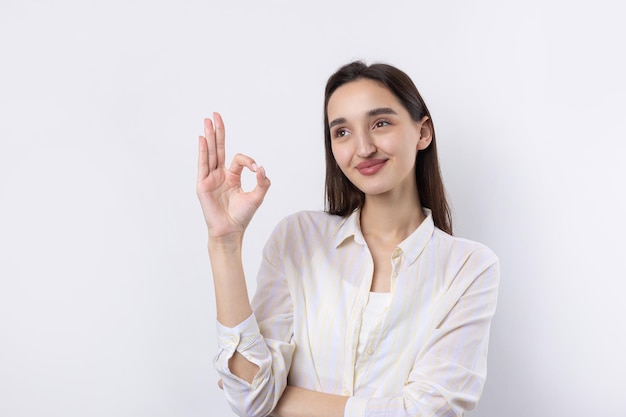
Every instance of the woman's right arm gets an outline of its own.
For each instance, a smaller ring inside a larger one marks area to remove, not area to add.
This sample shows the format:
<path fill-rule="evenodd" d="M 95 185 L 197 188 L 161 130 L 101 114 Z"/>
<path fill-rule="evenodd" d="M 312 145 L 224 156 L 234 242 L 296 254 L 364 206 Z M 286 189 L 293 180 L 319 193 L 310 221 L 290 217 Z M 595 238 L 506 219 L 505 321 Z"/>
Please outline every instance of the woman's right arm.
<path fill-rule="evenodd" d="M 205 119 L 205 136 L 199 137 L 199 154 L 197 188 L 197 193 L 208 229 L 208 248 L 215 285 L 217 302 L 217 318 L 224 326 L 232 326 L 241 322 L 251 314 L 251 310 L 245 282 L 241 257 L 241 249 L 244 232 L 257 209 L 261 204 L 270 184 L 263 168 L 258 168 L 252 158 L 239 154 L 235 156 L 229 168 L 225 168 L 225 131 L 223 121 L 218 113 L 214 113 L 215 127 L 210 119 Z M 256 173 L 257 186 L 250 192 L 243 192 L 241 185 L 241 173 L 245 167 Z"/>
<path fill-rule="evenodd" d="M 229 168 L 225 168 L 225 132 L 223 122 L 219 114 L 214 113 L 215 124 L 209 119 L 204 119 L 205 135 L 199 138 L 199 153 L 197 191 L 208 230 L 208 248 L 215 289 L 220 350 L 215 362 L 223 381 L 224 390 L 232 408 L 240 414 L 268 415 L 282 393 L 286 380 L 286 373 L 280 378 L 285 380 L 276 384 L 267 374 L 274 367 L 273 362 L 290 362 L 292 352 L 287 352 L 286 358 L 276 358 L 276 352 L 269 341 L 264 341 L 251 308 L 246 285 L 241 255 L 244 231 L 261 203 L 270 185 L 263 168 L 257 166 L 252 158 L 239 154 L 235 156 Z M 241 173 L 245 167 L 256 173 L 256 186 L 252 191 L 244 192 L 241 187 Z M 268 390 L 272 391 L 275 400 L 268 401 Z"/>

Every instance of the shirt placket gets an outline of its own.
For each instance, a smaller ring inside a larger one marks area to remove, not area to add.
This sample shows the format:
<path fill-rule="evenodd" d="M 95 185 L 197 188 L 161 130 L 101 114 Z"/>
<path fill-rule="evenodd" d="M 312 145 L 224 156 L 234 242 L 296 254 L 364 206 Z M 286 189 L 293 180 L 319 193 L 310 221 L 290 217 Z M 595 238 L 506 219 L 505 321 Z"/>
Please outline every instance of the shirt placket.
<path fill-rule="evenodd" d="M 394 292 L 396 283 L 401 266 L 402 262 L 403 252 L 400 247 L 396 247 L 392 254 L 391 262 L 392 264 L 392 269 L 390 287 L 390 291 L 393 297 Z"/>
<path fill-rule="evenodd" d="M 354 383 L 356 371 L 356 354 L 359 337 L 359 332 L 368 294 L 371 288 L 373 273 L 373 261 L 370 253 L 367 251 L 368 266 L 365 270 L 365 274 L 358 292 L 357 299 L 349 321 L 348 331 L 348 335 L 346 339 L 346 359 L 343 378 L 342 396 L 352 396 L 354 392 Z M 402 250 L 398 246 L 391 255 L 392 268 L 390 289 L 392 300 L 396 281 L 401 266 Z M 379 336 L 384 327 L 386 319 L 381 319 L 377 326 L 376 332 L 376 336 L 372 338 L 367 349 L 367 354 L 372 355 L 380 340 Z M 386 314 L 391 305 L 384 310 Z"/>
<path fill-rule="evenodd" d="M 363 257 L 366 263 L 363 272 L 363 277 L 354 302 L 352 311 L 350 315 L 347 328 L 346 343 L 345 360 L 343 376 L 342 395 L 347 396 L 352 396 L 354 391 L 355 365 L 360 326 L 362 319 L 366 300 L 371 286 L 373 274 L 373 261 L 370 252 L 365 244 L 363 247 L 364 252 Z"/>
<path fill-rule="evenodd" d="M 384 330 L 388 322 L 388 311 L 392 306 L 391 302 L 383 311 L 375 327 L 374 331 L 366 349 L 366 353 L 368 356 L 372 356 L 380 343 L 380 336 Z M 401 265 L 402 257 L 403 253 L 401 249 L 397 247 L 392 254 L 391 262 L 392 264 L 392 268 L 390 280 L 390 293 L 393 301 L 395 285 Z"/>

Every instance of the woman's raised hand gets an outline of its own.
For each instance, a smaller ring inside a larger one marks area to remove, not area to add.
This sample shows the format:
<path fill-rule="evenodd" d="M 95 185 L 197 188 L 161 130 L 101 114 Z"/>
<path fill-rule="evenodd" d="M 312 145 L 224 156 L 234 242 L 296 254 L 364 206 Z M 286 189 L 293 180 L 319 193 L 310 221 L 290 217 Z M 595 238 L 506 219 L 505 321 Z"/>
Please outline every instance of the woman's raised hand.
<path fill-rule="evenodd" d="M 213 113 L 214 123 L 208 118 L 204 120 L 205 135 L 199 137 L 199 151 L 197 192 L 208 229 L 210 239 L 216 240 L 232 237 L 241 238 L 253 215 L 261 204 L 270 185 L 270 180 L 266 177 L 264 167 L 258 167 L 253 159 L 241 154 L 236 154 L 229 168 L 225 168 L 225 131 L 222 119 L 218 113 Z M 250 192 L 244 192 L 241 187 L 241 174 L 245 167 L 256 173 L 256 186 Z"/>

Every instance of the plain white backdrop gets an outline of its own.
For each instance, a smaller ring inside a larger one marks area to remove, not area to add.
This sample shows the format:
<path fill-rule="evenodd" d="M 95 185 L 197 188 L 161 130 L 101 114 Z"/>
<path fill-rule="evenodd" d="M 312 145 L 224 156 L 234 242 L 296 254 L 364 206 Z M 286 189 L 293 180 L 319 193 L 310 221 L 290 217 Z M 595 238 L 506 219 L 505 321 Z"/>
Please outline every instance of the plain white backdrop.
<path fill-rule="evenodd" d="M 625 243 L 625 103 L 624 28 L 620 2 L 542 1 L 507 2 L 333 1 L 64 1 L 0 0 L 0 416 L 231 416 L 211 363 L 216 350 L 214 297 L 206 247 L 206 231 L 195 193 L 197 135 L 202 134 L 202 118 L 220 110 L 226 122 L 228 157 L 244 151 L 265 166 L 273 186 L 246 235 L 244 260 L 251 293 L 263 244 L 277 221 L 296 210 L 323 208 L 322 102 L 325 79 L 341 65 L 355 59 L 393 63 L 412 76 L 433 114 L 443 172 L 454 210 L 455 234 L 488 244 L 501 258 L 502 275 L 498 311 L 492 327 L 488 378 L 481 404 L 470 415 L 478 417 L 626 416 Z"/>

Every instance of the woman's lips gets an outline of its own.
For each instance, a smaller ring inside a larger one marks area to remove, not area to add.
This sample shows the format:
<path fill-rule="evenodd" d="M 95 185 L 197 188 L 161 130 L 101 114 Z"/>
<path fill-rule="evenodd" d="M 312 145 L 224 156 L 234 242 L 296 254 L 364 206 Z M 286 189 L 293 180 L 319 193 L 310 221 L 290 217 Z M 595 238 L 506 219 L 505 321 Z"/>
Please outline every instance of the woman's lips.
<path fill-rule="evenodd" d="M 372 175 L 376 174 L 379 170 L 383 168 L 383 167 L 387 161 L 386 159 L 374 159 L 359 163 L 356 167 L 359 172 L 363 175 Z"/>

